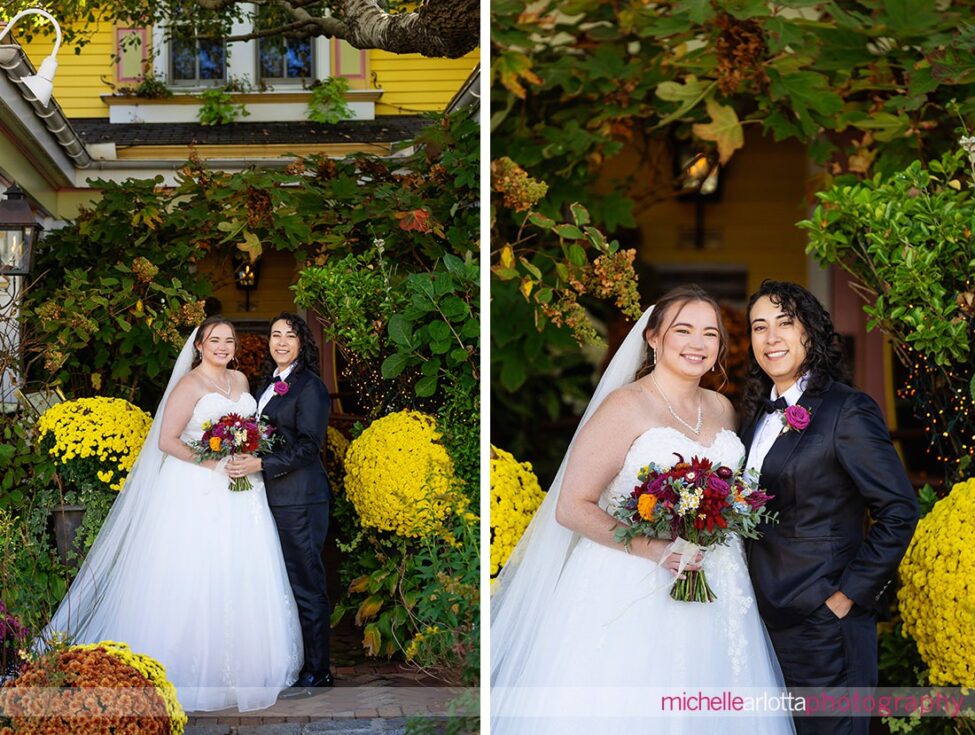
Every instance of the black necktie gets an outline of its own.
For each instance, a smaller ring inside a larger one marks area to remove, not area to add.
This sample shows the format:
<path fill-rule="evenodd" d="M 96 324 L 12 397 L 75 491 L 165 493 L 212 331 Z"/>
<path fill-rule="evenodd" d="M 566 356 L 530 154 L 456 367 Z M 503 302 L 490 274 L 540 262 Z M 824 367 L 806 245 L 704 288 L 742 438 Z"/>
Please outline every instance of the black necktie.
<path fill-rule="evenodd" d="M 763 406 L 766 413 L 772 413 L 780 410 L 784 410 L 788 407 L 788 403 L 784 397 L 781 396 L 774 401 L 767 399 L 763 399 Z"/>
<path fill-rule="evenodd" d="M 272 381 L 272 385 L 274 383 L 282 382 L 282 378 L 279 376 L 274 376 Z"/>

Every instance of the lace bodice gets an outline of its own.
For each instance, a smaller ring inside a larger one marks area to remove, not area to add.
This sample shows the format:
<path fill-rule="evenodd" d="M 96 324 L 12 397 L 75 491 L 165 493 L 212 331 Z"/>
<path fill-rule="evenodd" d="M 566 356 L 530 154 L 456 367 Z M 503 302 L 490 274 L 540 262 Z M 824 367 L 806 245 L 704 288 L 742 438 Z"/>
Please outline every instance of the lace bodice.
<path fill-rule="evenodd" d="M 203 435 L 203 423 L 207 421 L 214 421 L 229 413 L 237 413 L 243 416 L 250 416 L 255 413 L 257 405 L 255 399 L 250 393 L 244 392 L 235 401 L 219 393 L 210 392 L 201 397 L 194 408 L 192 416 L 181 434 L 181 440 L 186 441 L 191 440 L 198 441 Z"/>
<path fill-rule="evenodd" d="M 603 493 L 600 504 L 605 509 L 612 500 L 622 495 L 628 495 L 639 482 L 637 477 L 640 470 L 651 462 L 663 467 L 669 467 L 679 460 L 673 454 L 678 452 L 687 461 L 695 456 L 708 458 L 715 462 L 737 470 L 745 456 L 745 448 L 736 433 L 728 429 L 718 431 L 710 445 L 702 444 L 673 427 L 662 426 L 649 429 L 634 440 L 627 453 L 621 470 Z"/>

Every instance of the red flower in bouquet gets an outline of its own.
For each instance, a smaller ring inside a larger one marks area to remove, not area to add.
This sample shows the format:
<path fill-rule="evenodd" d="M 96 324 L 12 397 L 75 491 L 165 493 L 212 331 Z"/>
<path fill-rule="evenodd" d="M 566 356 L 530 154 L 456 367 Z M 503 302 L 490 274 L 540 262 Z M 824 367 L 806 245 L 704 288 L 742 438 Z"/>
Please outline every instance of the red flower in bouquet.
<path fill-rule="evenodd" d="M 203 423 L 204 432 L 200 440 L 191 442 L 190 446 L 196 451 L 198 461 L 209 459 L 221 459 L 238 454 L 252 454 L 259 451 L 267 451 L 271 449 L 275 438 L 274 428 L 259 416 L 245 417 L 235 414 L 228 414 L 213 422 Z M 232 479 L 229 487 L 233 491 L 245 491 L 253 487 L 248 477 Z"/>
<path fill-rule="evenodd" d="M 694 457 L 688 463 L 680 454 L 674 453 L 678 461 L 668 469 L 651 464 L 643 468 L 637 477 L 641 482 L 628 496 L 618 499 L 612 514 L 625 524 L 616 531 L 616 540 L 628 547 L 633 538 L 640 536 L 652 538 L 684 539 L 702 550 L 715 545 L 727 543 L 733 533 L 745 538 L 759 538 L 759 522 L 774 522 L 777 518 L 764 509 L 771 497 L 757 486 L 757 479 L 752 472 L 735 471 L 725 466 L 715 466 L 710 459 Z M 710 602 L 716 598 L 702 571 L 685 571 L 675 582 L 670 594 L 675 600 Z"/>

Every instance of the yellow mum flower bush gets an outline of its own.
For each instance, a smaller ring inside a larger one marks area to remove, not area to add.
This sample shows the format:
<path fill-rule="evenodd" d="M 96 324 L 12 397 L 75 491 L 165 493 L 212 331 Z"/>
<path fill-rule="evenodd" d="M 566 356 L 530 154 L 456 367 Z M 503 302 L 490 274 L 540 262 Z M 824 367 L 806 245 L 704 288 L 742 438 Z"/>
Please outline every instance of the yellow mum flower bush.
<path fill-rule="evenodd" d="M 46 411 L 37 422 L 37 434 L 40 448 L 54 459 L 58 471 L 68 485 L 82 492 L 100 490 L 119 492 L 141 449 L 152 422 L 151 415 L 123 399 L 103 397 L 77 399 L 57 404 Z"/>
<path fill-rule="evenodd" d="M 533 471 L 530 463 L 517 461 L 510 453 L 492 446 L 491 463 L 491 576 L 495 577 L 505 564 L 545 496 Z"/>
<path fill-rule="evenodd" d="M 931 511 L 921 519 L 899 569 L 902 586 L 898 594 L 899 609 L 904 622 L 904 630 L 916 641 L 920 655 L 929 668 L 931 685 L 975 687 L 975 528 L 970 521 L 975 515 L 975 478 L 954 485 L 950 494 L 936 503 Z"/>
<path fill-rule="evenodd" d="M 456 490 L 456 478 L 451 457 L 440 441 L 440 435 L 433 417 L 416 411 L 404 410 L 383 417 L 371 423 L 350 445 L 345 458 L 345 492 L 355 509 L 363 526 L 393 532 L 402 537 L 420 538 L 441 532 L 449 515 L 467 502 Z"/>

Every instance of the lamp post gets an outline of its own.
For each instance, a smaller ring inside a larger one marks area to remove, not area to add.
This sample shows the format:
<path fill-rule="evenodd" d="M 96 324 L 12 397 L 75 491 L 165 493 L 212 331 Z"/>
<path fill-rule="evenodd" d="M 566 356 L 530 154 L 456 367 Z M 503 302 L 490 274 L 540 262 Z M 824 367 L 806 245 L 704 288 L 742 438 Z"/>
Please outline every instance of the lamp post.
<path fill-rule="evenodd" d="M 35 244 L 42 228 L 37 222 L 34 214 L 19 187 L 14 185 L 6 190 L 6 198 L 0 202 L 0 277 L 19 276 L 29 276 L 33 266 Z"/>
<path fill-rule="evenodd" d="M 5 198 L 0 203 L 0 413 L 9 413 L 18 407 L 13 395 L 20 382 L 21 369 L 19 312 L 17 295 L 18 287 L 17 281 L 11 281 L 11 276 L 29 276 L 33 266 L 35 244 L 41 229 L 21 189 L 15 185 L 7 189 Z"/>
<path fill-rule="evenodd" d="M 16 14 L 6 25 L 0 35 L 0 41 L 7 36 L 18 20 L 27 15 L 36 14 L 44 17 L 54 25 L 56 36 L 54 47 L 51 53 L 42 63 L 36 74 L 22 77 L 20 81 L 26 86 L 42 106 L 48 106 L 53 92 L 53 80 L 58 66 L 56 58 L 62 39 L 61 29 L 54 17 L 47 12 L 39 8 L 30 8 Z"/>

